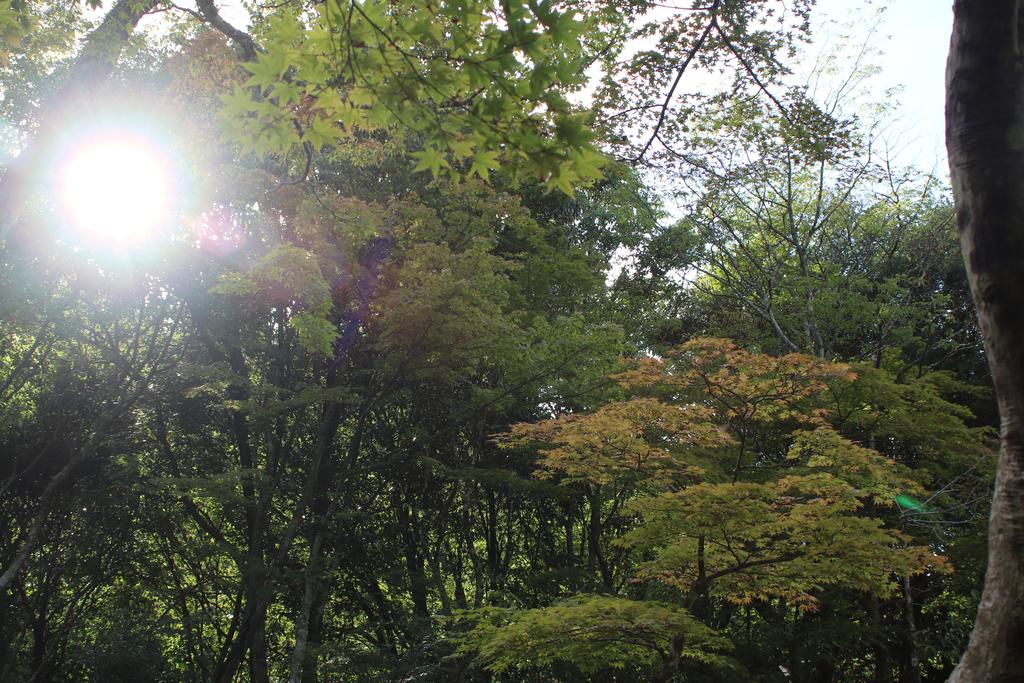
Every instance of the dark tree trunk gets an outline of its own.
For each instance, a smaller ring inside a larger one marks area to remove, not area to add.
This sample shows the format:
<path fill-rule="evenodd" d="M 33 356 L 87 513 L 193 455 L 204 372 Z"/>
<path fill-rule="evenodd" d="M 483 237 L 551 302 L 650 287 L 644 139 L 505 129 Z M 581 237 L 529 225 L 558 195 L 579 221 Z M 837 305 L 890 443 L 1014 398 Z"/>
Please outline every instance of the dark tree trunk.
<path fill-rule="evenodd" d="M 590 486 L 588 494 L 589 501 L 590 521 L 588 528 L 589 533 L 588 552 L 588 568 L 591 573 L 595 573 L 595 568 L 599 570 L 602 583 L 609 592 L 614 590 L 612 573 L 601 548 L 602 526 L 602 499 L 600 486 L 595 484 Z"/>
<path fill-rule="evenodd" d="M 684 641 L 680 635 L 672 639 L 670 646 L 669 651 L 662 656 L 662 668 L 652 676 L 653 683 L 668 683 L 673 680 L 678 672 Z"/>
<path fill-rule="evenodd" d="M 415 615 L 421 619 L 429 619 L 429 613 L 427 601 L 427 584 L 424 565 L 423 550 L 421 546 L 418 531 L 417 511 L 413 504 L 414 498 L 409 494 L 408 505 L 399 492 L 395 492 L 392 499 L 392 503 L 396 512 L 399 530 L 403 543 L 410 594 L 412 599 Z"/>
<path fill-rule="evenodd" d="M 461 555 L 461 551 L 457 550 L 458 554 L 455 562 L 453 571 L 454 589 L 454 595 L 456 603 L 459 609 L 468 609 L 468 599 L 465 590 L 463 568 L 463 561 Z"/>
<path fill-rule="evenodd" d="M 888 648 L 886 641 L 886 630 L 882 619 L 880 599 L 875 595 L 868 595 L 868 607 L 872 624 L 876 630 L 874 638 L 873 650 L 874 656 L 874 666 L 873 683 L 888 683 L 891 679 L 891 667 Z"/>
<path fill-rule="evenodd" d="M 566 503 L 564 507 L 565 511 L 564 524 L 566 566 L 573 566 L 575 562 L 574 518 L 574 511 L 572 501 Z"/>
<path fill-rule="evenodd" d="M 984 590 L 969 645 L 950 681 L 956 683 L 990 683 L 1024 681 L 1024 473 L 1024 235 L 1024 0 L 955 0 L 954 24 L 947 69 L 946 134 L 957 216 L 965 262 L 992 373 L 1001 419 L 1001 447 L 990 519 L 988 563 Z"/>
<path fill-rule="evenodd" d="M 907 629 L 907 644 L 904 683 L 920 683 L 920 659 L 917 644 L 917 631 L 913 600 L 913 591 L 909 576 L 903 576 L 902 581 L 905 605 L 905 618 Z"/>
<path fill-rule="evenodd" d="M 305 655 L 305 664 L 302 674 L 302 683 L 319 683 L 319 651 L 324 642 L 325 630 L 325 615 L 329 594 L 328 590 L 322 590 L 316 597 L 313 606 L 309 624 L 307 649 Z"/>
<path fill-rule="evenodd" d="M 254 626 L 249 651 L 250 683 L 270 683 L 266 640 L 266 610 L 263 610 Z"/>
<path fill-rule="evenodd" d="M 47 662 L 48 643 L 47 630 L 48 595 L 44 583 L 44 594 L 37 614 L 33 622 L 32 635 L 32 647 L 31 668 L 35 673 L 34 678 L 38 679 Z"/>
<path fill-rule="evenodd" d="M 332 457 L 334 441 L 339 427 L 342 414 L 341 406 L 336 403 L 329 403 L 324 406 L 318 434 L 312 469 L 307 480 L 307 489 L 313 490 L 313 501 L 310 506 L 313 520 L 309 535 L 309 555 L 306 568 L 301 609 L 295 624 L 295 634 L 296 642 L 292 657 L 293 661 L 290 682 L 315 683 L 317 679 L 318 657 L 324 610 L 328 593 L 321 567 L 322 557 L 329 557 L 333 551 L 333 544 L 328 537 L 332 508 L 331 489 L 336 476 L 336 464 Z M 355 436 L 350 446 L 352 456 L 359 450 L 359 437 Z M 336 377 L 332 372 L 327 381 L 328 386 L 335 386 Z"/>
<path fill-rule="evenodd" d="M 289 683 L 317 683 L 317 651 L 321 635 L 323 611 L 326 597 L 319 565 L 319 560 L 325 532 L 319 528 L 310 540 L 310 551 L 304 579 L 301 608 L 295 624 L 295 645 L 292 656 L 292 668 Z"/>
<path fill-rule="evenodd" d="M 486 546 L 488 577 L 488 584 L 491 589 L 499 588 L 498 580 L 500 568 L 499 564 L 501 552 L 497 533 L 498 525 L 498 514 L 496 493 L 492 490 L 487 490 L 486 528 Z"/>

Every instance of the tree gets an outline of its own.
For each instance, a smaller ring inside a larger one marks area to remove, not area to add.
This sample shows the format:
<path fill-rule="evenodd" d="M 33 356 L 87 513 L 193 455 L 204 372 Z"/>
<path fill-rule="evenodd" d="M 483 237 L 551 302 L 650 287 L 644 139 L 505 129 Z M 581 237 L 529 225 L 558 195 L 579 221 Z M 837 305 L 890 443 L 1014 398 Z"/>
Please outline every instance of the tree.
<path fill-rule="evenodd" d="M 847 138 L 868 133 L 841 131 L 829 146 L 811 154 L 803 148 L 811 134 L 804 124 L 791 122 L 752 103 L 734 103 L 726 113 L 710 114 L 700 135 L 712 138 L 690 177 L 698 197 L 680 229 L 693 232 L 694 260 L 689 266 L 700 275 L 688 283 L 709 313 L 711 326 L 718 324 L 714 312 L 720 309 L 727 324 L 729 314 L 759 320 L 782 352 L 805 351 L 821 357 L 889 363 L 901 375 L 947 363 L 950 358 L 968 356 L 980 346 L 960 277 L 951 210 L 937 182 L 871 159 L 870 143 L 855 144 Z"/>
<path fill-rule="evenodd" d="M 64 250 L 21 245 L 3 258 L 5 375 L 5 444 L 13 458 L 4 472 L 5 489 L 3 562 L 13 568 L 4 598 L 5 671 L 93 676 L 124 669 L 136 644 L 149 670 L 202 679 L 332 676 L 335 654 L 359 660 L 360 670 L 385 675 L 437 662 L 430 652 L 438 601 L 475 602 L 513 582 L 527 533 L 516 522 L 534 515 L 529 489 L 485 440 L 492 427 L 530 416 L 538 400 L 586 402 L 621 349 L 620 334 L 588 309 L 602 297 L 610 229 L 576 236 L 566 210 L 535 220 L 524 199 L 573 205 L 530 185 L 528 194 L 463 178 L 460 184 L 412 172 L 408 154 L 417 147 L 364 133 L 321 150 L 304 183 L 281 182 L 282 173 L 301 173 L 304 161 L 283 157 L 239 160 L 219 139 L 209 95 L 238 82 L 239 70 L 225 42 L 207 33 L 175 55 L 165 70 L 170 84 L 164 103 L 179 112 L 199 150 L 204 191 L 194 197 L 196 212 L 135 281 L 118 267 L 105 272 L 100 253 L 70 259 Z M 36 446 L 57 442 L 69 453 L 93 440 L 98 445 L 78 458 L 80 478 L 38 501 L 61 459 L 42 457 Z M 160 623 L 159 648 L 131 640 L 104 621 L 134 606 L 139 623 Z M 109 542 L 133 539 L 133 552 L 98 553 L 107 546 L 63 530 L 86 527 L 92 515 L 103 515 Z M 47 301 L 47 285 L 66 297 L 76 276 L 93 284 L 69 312 Z M 128 488 L 124 507 L 77 504 L 109 481 L 112 497 Z M 20 225 L 46 228 L 52 219 L 44 201 L 23 212 Z M 68 541 L 95 545 L 97 553 L 66 553 Z M 87 597 L 98 602 L 94 621 L 79 618 Z M 175 361 L 148 375 L 144 372 L 162 353 Z M 109 430 L 96 417 L 115 407 Z M 129 403 L 120 396 L 139 386 L 144 390 Z M 110 576 L 141 576 L 127 585 Z M 337 630 L 359 622 L 359 634 Z"/>
<path fill-rule="evenodd" d="M 611 519 L 623 508 L 633 520 L 620 523 L 612 547 L 629 551 L 617 564 L 630 581 L 610 581 L 612 569 L 602 562 L 603 589 L 618 599 L 593 596 L 529 610 L 485 611 L 465 617 L 474 624 L 460 646 L 462 653 L 476 652 L 479 661 L 495 672 L 557 660 L 570 662 L 586 673 L 598 664 L 624 668 L 623 652 L 634 648 L 642 659 L 657 653 L 654 681 L 671 681 L 686 660 L 722 663 L 714 656 L 696 654 L 703 644 L 720 651 L 705 628 L 717 622 L 716 612 L 780 598 L 812 611 L 824 586 L 841 586 L 884 596 L 894 589 L 891 576 L 943 569 L 944 559 L 883 524 L 869 512 L 893 505 L 899 494 L 917 489 L 905 468 L 845 438 L 828 425 L 824 399 L 829 385 L 853 379 L 846 367 L 795 354 L 777 358 L 747 352 L 724 340 L 698 339 L 672 350 L 664 359 L 641 359 L 635 368 L 615 375 L 623 387 L 647 396 L 609 404 L 585 415 L 565 415 L 532 425 L 518 425 L 501 438 L 510 445 L 533 445 L 538 450 L 541 476 L 557 475 L 566 487 L 585 481 L 590 489 L 591 533 L 598 533 L 603 518 Z M 610 507 L 592 495 L 601 485 L 609 489 Z M 571 645 L 562 640 L 578 628 Z"/>
<path fill-rule="evenodd" d="M 318 6 L 312 22 L 288 8 L 274 15 L 265 51 L 246 67 L 253 75 L 227 102 L 226 115 L 234 122 L 243 151 L 285 153 L 298 146 L 311 153 L 357 131 L 385 130 L 402 138 L 417 138 L 416 168 L 438 176 L 443 170 L 485 178 L 503 161 L 543 179 L 548 188 L 572 194 L 574 186 L 597 179 L 603 158 L 592 146 L 583 115 L 575 113 L 565 94 L 582 86 L 587 55 L 580 38 L 587 24 L 551 3 L 474 2 L 423 6 L 411 2 L 397 7 L 381 2 L 330 2 Z"/>
<path fill-rule="evenodd" d="M 1021 48 L 1020 28 L 1024 7 L 1018 0 L 987 1 L 957 0 L 954 4 L 954 23 L 946 76 L 946 139 L 964 260 L 984 340 L 1000 412 L 1001 440 L 997 477 L 990 516 L 988 566 L 976 623 L 964 655 L 950 681 L 1024 681 L 1024 661 L 1018 651 L 1024 637 L 1024 440 L 1021 435 L 1024 398 L 1024 319 L 1020 314 L 1024 301 L 1019 276 L 1024 263 L 1024 161 L 1020 128 L 1024 119 L 1024 70 L 1017 56 Z"/>
<path fill-rule="evenodd" d="M 213 5 L 114 4 L 98 23 L 110 27 L 101 76 L 86 83 L 74 66 L 101 43 L 79 7 L 15 0 L 1 5 L 0 45 L 5 135 L 27 154 L 4 169 L 4 191 L 54 138 L 64 85 L 95 100 L 141 88 L 182 127 L 196 184 L 167 244 L 130 264 L 51 240 L 62 224 L 48 192 L 3 194 L 18 215 L 0 258 L 0 463 L 0 679 L 365 680 L 487 680 L 493 675 L 549 678 L 741 680 L 778 678 L 783 665 L 793 681 L 884 681 L 941 671 L 966 635 L 973 586 L 982 569 L 976 535 L 985 506 L 988 432 L 965 406 L 984 406 L 973 363 L 961 372 L 948 358 L 979 359 L 953 332 L 969 328 L 941 191 L 879 202 L 813 182 L 823 150 L 848 150 L 842 122 L 785 83 L 787 52 L 805 35 L 806 1 L 777 16 L 771 0 L 725 0 L 671 11 L 645 0 L 557 3 L 345 2 L 253 8 L 250 36 L 225 22 Z M 793 344 L 822 357 L 762 354 L 791 348 L 713 278 L 765 288 L 755 259 L 738 260 L 735 241 L 758 250 L 786 277 L 771 281 L 777 321 Z M 704 212 L 672 225 L 643 178 L 646 164 L 698 170 Z M 768 235 L 780 211 L 744 212 L 758 185 L 786 178 L 785 151 L 793 158 L 793 191 L 770 196 L 796 208 L 797 239 Z M 729 137 L 772 147 L 761 164 L 728 166 Z M 722 71 L 726 93 L 688 94 L 686 74 L 697 67 Z M 592 109 L 571 103 L 590 67 L 605 78 Z M 170 20 L 168 32 L 137 35 L 131 30 L 147 6 Z M 605 284 L 624 248 L 638 251 L 615 288 Z M 714 332 L 743 342 L 696 342 L 669 354 L 682 340 Z M 705 276 L 691 292 L 677 269 L 698 263 Z M 614 380 L 619 356 L 646 359 Z M 828 221 L 812 221 L 814 198 L 827 207 Z M 598 147 L 636 165 L 598 161 Z M 721 222 L 743 217 L 738 241 Z M 627 40 L 647 37 L 656 47 L 634 51 Z M 958 572 L 939 573 L 940 555 L 948 555 Z M 708 110 L 732 122 L 712 131 Z M 701 147 L 689 133 L 721 138 Z"/>

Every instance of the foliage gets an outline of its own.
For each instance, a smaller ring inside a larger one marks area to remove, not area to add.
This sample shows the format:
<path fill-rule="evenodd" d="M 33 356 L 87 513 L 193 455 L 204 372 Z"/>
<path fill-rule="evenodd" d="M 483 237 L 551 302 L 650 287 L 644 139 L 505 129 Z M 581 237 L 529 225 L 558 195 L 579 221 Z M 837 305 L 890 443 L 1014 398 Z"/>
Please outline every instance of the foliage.
<path fill-rule="evenodd" d="M 681 606 L 692 611 L 706 595 L 744 606 L 777 598 L 814 610 L 818 592 L 836 585 L 886 597 L 896 589 L 891 577 L 948 569 L 944 558 L 925 547 L 908 545 L 909 538 L 863 510 L 894 505 L 898 495 L 918 490 L 907 471 L 879 453 L 844 438 L 828 424 L 824 401 L 829 384 L 848 383 L 856 378 L 846 367 L 795 354 L 775 358 L 746 351 L 725 340 L 697 339 L 674 349 L 663 359 L 641 359 L 635 368 L 615 375 L 624 388 L 652 391 L 661 398 L 636 398 L 606 405 L 589 414 L 566 416 L 531 425 L 517 425 L 501 439 L 508 445 L 539 444 L 541 477 L 562 472 L 565 486 L 584 481 L 595 486 L 639 481 L 624 509 L 637 521 L 612 541 L 612 546 L 629 550 L 638 561 L 622 567 L 633 583 L 663 586 L 681 597 Z M 500 629 L 485 614 L 459 647 L 477 650 L 490 667 L 499 672 L 515 663 L 554 658 L 544 650 L 548 637 L 540 619 L 564 617 L 563 633 L 588 628 L 587 612 L 553 607 L 525 612 Z M 665 667 L 677 667 L 686 654 L 664 655 L 675 637 L 690 641 L 682 623 L 658 634 Z M 586 637 L 579 637 L 572 648 L 562 647 L 566 661 L 579 662 L 572 649 L 586 646 Z M 520 627 L 540 632 L 539 638 L 516 636 Z M 654 484 L 664 491 L 644 495 L 644 487 Z M 594 657 L 600 658 L 603 640 L 592 647 Z M 592 511 L 601 503 L 592 497 Z"/>
<path fill-rule="evenodd" d="M 579 36 L 587 27 L 574 14 L 551 3 L 504 3 L 472 2 L 393 6 L 383 2 L 329 2 L 318 6 L 312 18 L 287 7 L 269 19 L 264 53 L 246 67 L 252 75 L 226 102 L 225 112 L 244 151 L 286 153 L 294 146 L 308 145 L 313 151 L 358 133 L 386 129 L 407 137 L 422 137 L 421 150 L 412 152 L 418 170 L 486 178 L 503 160 L 543 179 L 547 187 L 572 195 L 575 186 L 600 177 L 601 155 L 595 150 L 583 115 L 573 111 L 565 96 L 566 90 L 581 87 L 585 57 Z"/>
<path fill-rule="evenodd" d="M 810 4 L 715 0 L 683 11 L 640 0 L 557 3 L 387 2 L 251 5 L 248 35 L 204 0 L 191 9 L 126 1 L 98 7 L 40 1 L 0 4 L 0 136 L 21 161 L 6 160 L 0 186 L 4 207 L 26 177 L 24 205 L 0 248 L 0 680 L 506 680 L 879 681 L 906 678 L 942 679 L 964 644 L 983 576 L 994 417 L 946 195 L 938 183 L 865 162 L 862 129 L 788 80 L 792 51 L 806 35 Z M 71 244 L 45 165 L 73 127 L 100 111 L 147 118 L 180 156 L 179 202 L 158 247 L 121 256 Z M 687 71 L 712 70 L 722 91 L 693 92 Z"/>
<path fill-rule="evenodd" d="M 668 405 L 654 399 L 640 399 L 606 405 L 587 415 L 572 414 L 536 424 L 516 424 L 501 440 L 508 447 L 537 441 L 546 445 L 540 449 L 542 476 L 552 476 L 555 472 L 564 474 L 559 483 L 591 482 L 600 485 L 631 479 L 642 485 L 674 486 L 701 474 L 701 470 L 679 461 L 679 450 L 716 446 L 728 441 L 728 436 L 709 420 L 711 411 L 702 407 Z"/>
<path fill-rule="evenodd" d="M 666 655 L 664 644 L 676 637 L 683 637 L 685 645 L 681 655 L 684 659 L 707 664 L 722 665 L 727 661 L 721 653 L 729 649 L 728 642 L 700 623 L 684 610 L 671 605 L 648 601 L 643 602 L 608 596 L 578 596 L 544 608 L 529 610 L 513 610 L 493 607 L 457 615 L 454 622 L 466 621 L 474 626 L 467 636 L 460 641 L 459 654 L 473 654 L 478 661 L 496 674 L 527 667 L 543 668 L 553 662 L 568 662 L 584 675 L 600 671 L 650 666 Z"/>

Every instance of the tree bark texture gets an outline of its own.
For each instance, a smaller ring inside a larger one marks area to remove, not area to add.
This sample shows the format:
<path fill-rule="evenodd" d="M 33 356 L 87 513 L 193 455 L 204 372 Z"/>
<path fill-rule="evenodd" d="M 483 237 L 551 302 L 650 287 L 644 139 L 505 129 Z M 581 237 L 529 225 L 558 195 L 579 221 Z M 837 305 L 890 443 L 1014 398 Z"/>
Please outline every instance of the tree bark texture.
<path fill-rule="evenodd" d="M 946 138 L 961 242 L 972 294 L 983 334 L 1001 417 L 1001 445 L 989 529 L 988 566 L 983 594 L 968 647 L 950 679 L 951 683 L 1004 683 L 1024 681 L 1024 432 L 1024 204 L 1024 0 L 955 0 L 954 25 L 947 67 Z"/>

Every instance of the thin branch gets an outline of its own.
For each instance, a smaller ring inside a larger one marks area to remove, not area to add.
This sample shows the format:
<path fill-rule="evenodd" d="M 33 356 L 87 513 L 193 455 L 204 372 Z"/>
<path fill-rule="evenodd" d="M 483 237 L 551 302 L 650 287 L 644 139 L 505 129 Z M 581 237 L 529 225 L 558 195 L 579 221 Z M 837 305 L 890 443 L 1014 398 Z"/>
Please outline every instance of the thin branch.
<path fill-rule="evenodd" d="M 718 8 L 719 0 L 717 0 L 708 8 L 711 13 L 711 18 L 696 42 L 692 45 L 679 69 L 673 82 L 666 95 L 653 131 L 639 154 L 633 160 L 634 164 L 640 162 L 658 137 L 661 128 L 667 116 L 669 106 L 676 90 L 690 64 L 705 44 L 713 29 L 717 28 L 717 20 L 714 13 Z"/>

